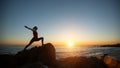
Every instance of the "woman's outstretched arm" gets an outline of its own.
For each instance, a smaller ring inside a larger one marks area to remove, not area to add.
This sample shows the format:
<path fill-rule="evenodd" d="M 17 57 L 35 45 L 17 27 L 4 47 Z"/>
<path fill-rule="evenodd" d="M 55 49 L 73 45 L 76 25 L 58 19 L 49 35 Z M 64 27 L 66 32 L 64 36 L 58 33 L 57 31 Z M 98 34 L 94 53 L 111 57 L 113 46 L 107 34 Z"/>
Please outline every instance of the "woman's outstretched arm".
<path fill-rule="evenodd" d="M 26 26 L 23 26 L 26 28 L 30 30 L 34 30 Z"/>

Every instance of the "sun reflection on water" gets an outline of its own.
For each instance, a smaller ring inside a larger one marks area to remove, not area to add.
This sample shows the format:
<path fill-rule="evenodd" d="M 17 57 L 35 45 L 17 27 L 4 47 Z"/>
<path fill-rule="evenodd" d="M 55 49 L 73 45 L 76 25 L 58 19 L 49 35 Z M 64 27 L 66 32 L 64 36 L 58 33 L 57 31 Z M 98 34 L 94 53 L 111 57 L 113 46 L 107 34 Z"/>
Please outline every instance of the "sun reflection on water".
<path fill-rule="evenodd" d="M 69 57 L 82 56 L 87 56 L 90 52 L 88 51 L 91 51 L 89 47 L 79 46 L 71 46 L 73 47 L 65 46 L 58 46 L 56 50 L 57 54 L 57 58 L 59 58 L 63 57 L 64 58 Z"/>

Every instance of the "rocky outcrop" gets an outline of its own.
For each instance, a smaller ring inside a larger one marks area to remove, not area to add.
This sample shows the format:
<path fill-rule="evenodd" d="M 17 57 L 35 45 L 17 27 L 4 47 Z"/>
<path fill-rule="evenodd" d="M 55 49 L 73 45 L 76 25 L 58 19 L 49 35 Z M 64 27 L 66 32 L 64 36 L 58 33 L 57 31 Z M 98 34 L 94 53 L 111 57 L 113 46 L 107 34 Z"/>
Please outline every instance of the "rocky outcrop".
<path fill-rule="evenodd" d="M 44 44 L 43 46 L 36 47 L 36 46 L 30 49 L 26 50 L 19 51 L 17 54 L 13 55 L 8 54 L 4 54 L 0 55 L 0 67 L 7 68 L 34 68 L 32 67 L 37 68 L 47 68 L 46 64 L 47 65 L 51 65 L 54 64 L 55 60 L 56 62 L 56 54 L 54 46 L 50 43 L 46 43 L 48 44 Z"/>
<path fill-rule="evenodd" d="M 19 52 L 15 55 L 16 60 L 17 58 L 17 65 L 18 63 L 17 67 L 18 66 L 24 65 L 28 63 L 41 62 L 42 64 L 51 65 L 56 59 L 56 55 L 54 46 L 50 43 L 45 44 L 43 46 L 35 47 L 34 47 L 28 50 L 24 50 Z"/>

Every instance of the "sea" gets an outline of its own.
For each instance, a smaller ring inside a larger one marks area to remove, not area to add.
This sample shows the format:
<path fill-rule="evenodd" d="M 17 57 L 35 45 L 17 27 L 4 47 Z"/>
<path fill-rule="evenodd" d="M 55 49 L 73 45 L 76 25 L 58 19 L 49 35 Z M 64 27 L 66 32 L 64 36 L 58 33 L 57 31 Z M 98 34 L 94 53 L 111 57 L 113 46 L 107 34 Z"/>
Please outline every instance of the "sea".
<path fill-rule="evenodd" d="M 62 58 L 73 57 L 86 56 L 87 57 L 92 56 L 96 56 L 102 54 L 107 54 L 116 58 L 119 60 L 120 60 L 120 47 L 107 47 L 93 46 L 76 46 L 72 47 L 64 46 L 55 46 L 56 52 L 56 58 L 58 59 Z M 15 54 L 20 51 L 24 49 L 23 48 L 26 46 L 21 46 L 15 45 L 17 46 L 13 45 L 15 46 L 9 45 L 3 45 L 5 46 L 1 45 L 0 48 L 0 54 Z M 32 48 L 33 47 L 35 46 L 30 46 L 28 49 Z"/>

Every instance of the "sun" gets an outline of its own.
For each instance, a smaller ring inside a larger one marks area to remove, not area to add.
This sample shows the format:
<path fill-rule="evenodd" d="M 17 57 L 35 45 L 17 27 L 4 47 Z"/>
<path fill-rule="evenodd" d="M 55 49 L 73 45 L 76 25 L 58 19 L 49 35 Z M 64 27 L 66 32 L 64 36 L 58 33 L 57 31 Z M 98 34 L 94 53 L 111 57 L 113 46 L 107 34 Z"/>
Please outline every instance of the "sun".
<path fill-rule="evenodd" d="M 68 46 L 71 47 L 73 46 L 73 42 L 72 41 L 68 41 Z"/>

